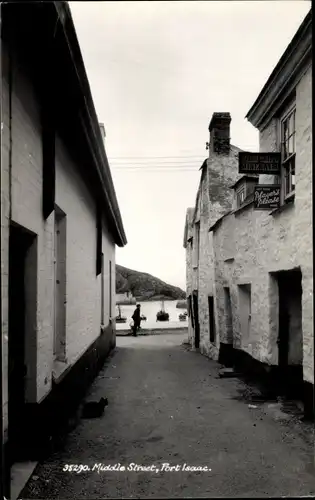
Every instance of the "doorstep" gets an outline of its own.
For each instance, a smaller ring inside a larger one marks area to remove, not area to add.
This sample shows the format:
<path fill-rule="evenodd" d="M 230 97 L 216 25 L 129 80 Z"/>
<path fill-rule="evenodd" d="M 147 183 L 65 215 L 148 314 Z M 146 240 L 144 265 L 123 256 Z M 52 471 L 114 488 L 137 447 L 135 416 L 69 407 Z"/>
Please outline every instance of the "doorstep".
<path fill-rule="evenodd" d="M 11 491 L 10 500 L 17 500 L 19 497 L 19 495 L 32 475 L 34 470 L 38 463 L 39 462 L 28 461 L 26 462 L 18 462 L 13 464 L 11 468 L 11 482 L 10 489 Z"/>

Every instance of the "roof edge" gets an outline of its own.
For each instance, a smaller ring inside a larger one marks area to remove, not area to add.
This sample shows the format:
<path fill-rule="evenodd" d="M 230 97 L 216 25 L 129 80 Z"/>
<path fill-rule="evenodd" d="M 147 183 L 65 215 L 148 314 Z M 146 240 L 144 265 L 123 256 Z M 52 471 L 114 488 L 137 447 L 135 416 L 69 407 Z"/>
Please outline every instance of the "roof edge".
<path fill-rule="evenodd" d="M 235 187 L 243 181 L 248 180 L 252 180 L 256 179 L 259 180 L 259 175 L 252 175 L 252 176 L 245 174 L 234 183 L 228 187 L 230 187 L 230 189 L 235 189 Z"/>
<path fill-rule="evenodd" d="M 306 57 L 310 55 L 311 50 L 312 33 L 311 29 L 312 21 L 312 10 L 311 8 L 274 68 L 258 96 L 245 117 L 251 124 L 257 128 L 260 126 L 266 114 L 276 100 L 286 87 L 288 87 L 291 79 L 294 75 L 301 67 Z M 275 89 L 276 86 L 281 89 Z M 269 93 L 269 100 L 267 98 Z"/>
<path fill-rule="evenodd" d="M 117 245 L 122 247 L 127 244 L 127 240 L 122 221 L 119 207 L 108 162 L 105 150 L 104 142 L 99 124 L 83 59 L 69 5 L 65 2 L 54 1 L 54 5 L 60 20 L 71 57 L 75 70 L 84 105 L 84 111 L 87 118 L 87 122 L 84 131 L 95 160 L 95 166 L 99 177 L 103 192 L 107 200 L 117 234 L 115 241 Z M 105 169 L 102 175 L 101 166 Z"/>

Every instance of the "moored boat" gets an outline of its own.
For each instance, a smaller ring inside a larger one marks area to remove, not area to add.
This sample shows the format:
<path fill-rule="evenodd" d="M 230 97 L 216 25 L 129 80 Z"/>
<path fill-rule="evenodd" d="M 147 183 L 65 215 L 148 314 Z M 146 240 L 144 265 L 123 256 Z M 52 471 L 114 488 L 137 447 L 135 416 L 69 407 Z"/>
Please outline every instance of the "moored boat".
<path fill-rule="evenodd" d="M 160 312 L 159 310 L 156 316 L 156 321 L 169 321 L 169 314 L 165 311 L 164 304 L 164 299 L 162 299 L 161 308 Z"/>

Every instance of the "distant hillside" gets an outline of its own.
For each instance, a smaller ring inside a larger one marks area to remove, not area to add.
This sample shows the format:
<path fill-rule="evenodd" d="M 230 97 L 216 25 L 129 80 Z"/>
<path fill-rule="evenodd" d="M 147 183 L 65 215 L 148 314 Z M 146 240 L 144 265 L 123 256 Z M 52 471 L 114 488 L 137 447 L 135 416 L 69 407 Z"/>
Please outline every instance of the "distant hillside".
<path fill-rule="evenodd" d="M 151 300 L 159 300 L 163 295 L 165 299 L 172 299 L 177 300 L 186 298 L 186 293 L 178 287 L 172 286 L 153 276 L 147 273 L 139 272 L 116 264 L 116 293 L 123 293 L 130 290 L 134 296 L 140 301 Z"/>

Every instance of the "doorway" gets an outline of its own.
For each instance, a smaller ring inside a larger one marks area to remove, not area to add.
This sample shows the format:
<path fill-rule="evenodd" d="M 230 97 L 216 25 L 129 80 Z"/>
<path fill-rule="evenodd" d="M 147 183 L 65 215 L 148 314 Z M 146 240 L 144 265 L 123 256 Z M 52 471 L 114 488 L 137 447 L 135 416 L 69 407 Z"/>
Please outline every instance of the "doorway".
<path fill-rule="evenodd" d="M 302 323 L 302 275 L 300 269 L 296 269 L 277 273 L 279 300 L 279 323 L 277 345 L 278 343 L 278 360 L 280 388 L 282 392 L 290 392 L 290 395 L 294 396 L 299 394 L 303 380 L 303 346 Z"/>
<path fill-rule="evenodd" d="M 249 284 L 238 285 L 239 291 L 239 307 L 241 334 L 241 338 L 242 346 L 247 346 L 250 338 L 251 322 L 251 285 Z"/>
<path fill-rule="evenodd" d="M 189 295 L 188 300 L 188 314 L 191 320 L 191 324 L 193 329 L 194 329 L 194 321 L 193 310 L 192 297 L 193 296 Z"/>
<path fill-rule="evenodd" d="M 215 342 L 215 325 L 214 306 L 214 300 L 213 296 L 208 296 L 208 300 L 209 318 L 210 340 L 211 344 Z"/>
<path fill-rule="evenodd" d="M 110 259 L 109 264 L 109 318 L 113 317 L 112 316 L 112 262 Z"/>
<path fill-rule="evenodd" d="M 101 257 L 101 325 L 104 326 L 104 284 L 105 277 L 104 274 L 104 255 L 102 252 Z"/>
<path fill-rule="evenodd" d="M 195 349 L 199 348 L 200 342 L 200 329 L 199 320 L 198 301 L 198 292 L 196 289 L 193 293 L 193 310 L 194 320 L 195 340 Z"/>
<path fill-rule="evenodd" d="M 9 315 L 8 384 L 8 431 L 10 454 L 10 464 L 14 463 L 22 446 L 27 434 L 25 427 L 25 417 L 26 403 L 36 400 L 36 334 L 37 282 L 37 240 L 36 236 L 20 226 L 11 224 L 10 229 L 9 242 Z"/>
<path fill-rule="evenodd" d="M 55 311 L 54 334 L 54 355 L 56 360 L 63 362 L 66 360 L 66 271 L 67 244 L 66 237 L 66 215 L 59 207 L 55 206 L 55 225 L 54 248 L 54 266 L 55 278 L 54 282 L 55 290 Z"/>

